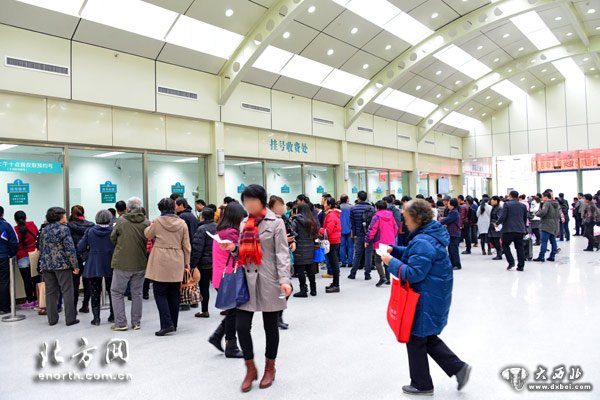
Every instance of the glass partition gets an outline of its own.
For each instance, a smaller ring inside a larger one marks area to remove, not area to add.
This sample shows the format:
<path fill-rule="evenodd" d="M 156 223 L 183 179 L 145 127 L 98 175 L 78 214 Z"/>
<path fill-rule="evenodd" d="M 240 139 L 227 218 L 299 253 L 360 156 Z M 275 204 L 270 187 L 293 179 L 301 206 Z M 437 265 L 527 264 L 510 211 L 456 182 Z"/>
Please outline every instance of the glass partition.
<path fill-rule="evenodd" d="M 183 197 L 187 199 L 195 213 L 194 201 L 198 199 L 206 199 L 205 159 L 202 157 L 178 156 L 153 154 L 148 154 L 148 208 L 149 219 L 153 219 L 160 215 L 157 206 L 160 199 L 169 196 L 173 193 L 178 193 Z"/>
<path fill-rule="evenodd" d="M 28 220 L 33 221 L 38 227 L 44 222 L 47 209 L 54 206 L 65 207 L 64 190 L 64 174 L 63 165 L 64 155 L 63 148 L 0 144 L 0 184 L 3 189 L 0 196 L 0 202 L 5 210 L 5 219 L 14 226 L 14 212 L 21 210 L 27 214 Z"/>
<path fill-rule="evenodd" d="M 361 168 L 349 168 L 349 185 L 351 193 L 349 195 L 352 202 L 356 198 L 356 194 L 360 191 L 367 191 L 367 183 L 366 170 Z"/>
<path fill-rule="evenodd" d="M 69 197 L 70 205 L 82 205 L 86 211 L 86 218 L 93 221 L 96 213 L 101 209 L 114 208 L 116 201 L 125 200 L 134 196 L 143 199 L 143 155 L 139 153 L 99 150 L 69 149 Z"/>
<path fill-rule="evenodd" d="M 405 195 L 404 189 L 403 178 L 403 171 L 390 171 L 389 173 L 390 193 L 395 195 L 398 200 Z"/>
<path fill-rule="evenodd" d="M 302 193 L 302 166 L 299 164 L 293 164 L 270 162 L 266 162 L 267 189 L 268 195 L 275 195 L 283 198 L 285 202 L 294 201 L 298 195 Z"/>
<path fill-rule="evenodd" d="M 558 196 L 559 193 L 565 193 L 565 198 L 569 199 L 574 197 L 578 194 L 577 171 L 565 171 L 561 172 L 546 172 L 540 173 L 539 180 L 541 194 L 547 189 L 552 189 L 555 196 Z M 532 189 L 527 192 L 523 193 L 530 195 L 533 191 Z M 591 193 L 595 193 L 598 189 L 594 189 Z"/>
<path fill-rule="evenodd" d="M 419 193 L 420 194 L 426 197 L 430 196 L 429 195 L 429 174 L 420 174 L 419 177 L 418 189 Z"/>
<path fill-rule="evenodd" d="M 367 170 L 368 182 L 368 198 L 370 202 L 375 202 L 381 199 L 388 194 L 389 190 L 388 172 L 385 170 Z"/>
<path fill-rule="evenodd" d="M 586 193 L 595 194 L 600 188 L 600 169 L 596 169 L 592 170 L 582 170 L 582 191 L 585 195 Z M 565 197 L 575 197 L 575 195 L 570 195 L 565 192 Z"/>
<path fill-rule="evenodd" d="M 335 166 L 325 166 L 305 165 L 304 168 L 305 178 L 304 180 L 305 184 L 304 193 L 311 198 L 318 198 L 323 193 L 328 193 L 332 195 L 337 195 L 339 198 L 339 194 L 335 191 Z"/>
<path fill-rule="evenodd" d="M 246 186 L 253 184 L 265 185 L 263 177 L 263 168 L 262 161 L 248 160 L 229 159 L 225 161 L 225 195 L 233 198 L 239 200 L 241 194 Z"/>

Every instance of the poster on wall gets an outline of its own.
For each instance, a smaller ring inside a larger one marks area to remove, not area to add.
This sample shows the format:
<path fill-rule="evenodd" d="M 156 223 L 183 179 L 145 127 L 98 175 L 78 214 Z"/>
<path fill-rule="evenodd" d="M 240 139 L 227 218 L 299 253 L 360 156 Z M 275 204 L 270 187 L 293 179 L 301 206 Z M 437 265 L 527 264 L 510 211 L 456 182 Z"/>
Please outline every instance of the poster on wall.
<path fill-rule="evenodd" d="M 112 183 L 111 181 L 106 181 L 105 183 L 100 185 L 101 203 L 112 203 L 112 204 L 116 203 L 117 185 Z"/>
<path fill-rule="evenodd" d="M 185 191 L 185 185 L 183 185 L 179 182 L 176 182 L 175 184 L 171 186 L 171 193 L 175 194 L 176 193 L 180 195 L 182 197 L 184 197 Z"/>
<path fill-rule="evenodd" d="M 62 172 L 62 164 L 58 162 L 37 161 L 31 160 L 14 160 L 0 159 L 0 171 L 7 172 L 39 173 L 52 174 L 58 174 Z"/>
<path fill-rule="evenodd" d="M 562 152 L 536 154 L 532 163 L 533 170 L 538 172 L 562 170 L 577 170 L 579 167 L 579 151 L 564 151 Z"/>
<path fill-rule="evenodd" d="M 21 179 L 17 179 L 12 183 L 7 183 L 7 189 L 9 196 L 9 205 L 28 205 L 28 195 L 30 191 L 30 183 L 24 183 Z"/>
<path fill-rule="evenodd" d="M 244 191 L 246 187 L 244 183 L 240 184 L 237 188 L 237 193 L 240 194 L 244 192 L 242 191 Z"/>
<path fill-rule="evenodd" d="M 286 184 L 285 184 L 281 186 L 281 193 L 284 194 L 289 194 L 290 192 L 290 187 Z"/>

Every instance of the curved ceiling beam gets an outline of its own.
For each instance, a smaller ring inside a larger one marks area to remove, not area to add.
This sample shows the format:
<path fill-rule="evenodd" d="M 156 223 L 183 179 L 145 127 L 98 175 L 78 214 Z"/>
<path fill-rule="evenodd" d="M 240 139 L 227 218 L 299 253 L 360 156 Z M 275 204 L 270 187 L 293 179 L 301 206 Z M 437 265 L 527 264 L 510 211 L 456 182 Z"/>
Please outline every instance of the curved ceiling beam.
<path fill-rule="evenodd" d="M 419 126 L 420 130 L 417 140 L 419 142 L 423 140 L 431 130 L 449 114 L 472 99 L 475 96 L 481 93 L 499 82 L 524 72 L 532 68 L 562 59 L 579 55 L 596 53 L 600 51 L 600 37 L 593 37 L 586 47 L 577 40 L 564 45 L 557 46 L 525 56 L 507 63 L 479 79 L 466 86 L 447 99 L 434 110 L 431 114 L 427 116 Z"/>
<path fill-rule="evenodd" d="M 345 108 L 346 122 L 346 129 L 352 124 L 370 103 L 401 77 L 428 57 L 441 49 L 466 37 L 486 27 L 517 15 L 549 5 L 557 5 L 567 0 L 500 0 L 471 12 L 443 27 L 416 45 L 409 48 L 380 71 L 348 104 Z"/>
<path fill-rule="evenodd" d="M 280 0 L 273 6 L 268 11 L 255 27 L 244 39 L 230 58 L 223 67 L 219 73 L 220 88 L 219 89 L 219 104 L 224 105 L 242 79 L 245 74 L 273 40 L 279 36 L 285 28 L 302 10 L 302 6 L 305 0 Z"/>

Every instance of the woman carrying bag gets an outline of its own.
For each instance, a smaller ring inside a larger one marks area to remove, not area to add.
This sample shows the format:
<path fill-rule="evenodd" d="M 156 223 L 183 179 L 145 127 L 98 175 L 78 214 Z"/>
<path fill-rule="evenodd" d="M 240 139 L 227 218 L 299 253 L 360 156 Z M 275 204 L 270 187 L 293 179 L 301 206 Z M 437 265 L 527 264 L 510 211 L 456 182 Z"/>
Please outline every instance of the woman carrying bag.
<path fill-rule="evenodd" d="M 239 341 L 243 351 L 246 367 L 246 374 L 241 387 L 243 393 L 251 390 L 253 381 L 257 379 L 258 374 L 254 360 L 254 352 L 251 331 L 252 320 L 255 312 L 262 312 L 266 341 L 266 362 L 264 374 L 259 388 L 269 388 L 275 379 L 275 361 L 278 353 L 279 341 L 278 316 L 280 311 L 286 309 L 286 297 L 290 296 L 292 291 L 290 284 L 290 257 L 286 230 L 283 220 L 267 209 L 267 192 L 261 185 L 252 184 L 246 187 L 241 196 L 242 201 L 250 216 L 241 223 L 239 246 L 232 243 L 221 243 L 219 248 L 237 253 L 238 263 L 244 269 L 249 295 L 249 301 L 238 307 L 236 323 Z"/>
<path fill-rule="evenodd" d="M 409 243 L 406 247 L 400 246 L 391 246 L 386 249 L 388 253 L 382 255 L 382 260 L 388 267 L 389 272 L 402 281 L 408 281 L 414 291 L 420 294 L 415 313 L 410 337 L 407 346 L 411 384 L 402 387 L 404 393 L 418 395 L 433 395 L 433 384 L 429 372 L 428 355 L 434 359 L 449 377 L 456 376 L 458 383 L 458 390 L 462 389 L 468 381 L 471 367 L 456 356 L 438 336 L 446 325 L 450 306 L 453 281 L 453 271 L 446 248 L 450 241 L 449 232 L 438 222 L 433 220 L 433 213 L 429 204 L 425 200 L 417 199 L 406 203 L 403 209 L 406 224 L 410 232 Z"/>
<path fill-rule="evenodd" d="M 333 281 L 330 285 L 326 287 L 326 293 L 340 293 L 340 288 L 339 277 L 340 273 L 339 258 L 339 251 L 341 240 L 341 223 L 340 219 L 341 211 L 335 208 L 336 202 L 335 198 L 331 197 L 328 197 L 325 202 L 324 208 L 326 213 L 323 225 L 323 228 L 320 229 L 320 233 L 329 244 L 329 250 L 325 250 L 330 265 L 333 273 Z"/>

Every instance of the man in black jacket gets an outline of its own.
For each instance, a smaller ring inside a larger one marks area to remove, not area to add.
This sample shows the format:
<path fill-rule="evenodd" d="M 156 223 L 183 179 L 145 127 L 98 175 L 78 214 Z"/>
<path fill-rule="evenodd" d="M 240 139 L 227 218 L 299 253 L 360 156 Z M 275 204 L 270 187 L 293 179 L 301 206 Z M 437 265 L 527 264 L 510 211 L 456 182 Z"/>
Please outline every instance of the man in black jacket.
<path fill-rule="evenodd" d="M 176 210 L 177 214 L 180 218 L 184 220 L 188 228 L 189 233 L 189 237 L 192 238 L 197 230 L 198 225 L 198 221 L 192 212 L 192 210 L 185 198 L 180 197 L 176 199 Z"/>
<path fill-rule="evenodd" d="M 210 291 L 209 290 L 212 274 L 212 253 L 213 239 L 207 233 L 216 234 L 217 225 L 214 221 L 214 211 L 210 208 L 205 207 L 201 213 L 199 225 L 192 239 L 191 247 L 190 266 L 193 268 L 199 268 L 201 273 L 200 284 L 200 291 L 202 298 L 202 306 L 201 311 L 194 315 L 199 318 L 209 318 L 208 308 Z"/>
<path fill-rule="evenodd" d="M 525 255 L 523 237 L 526 232 L 526 226 L 528 214 L 527 207 L 518 201 L 519 193 L 516 191 L 511 191 L 508 196 L 508 200 L 504 205 L 500 213 L 497 224 L 502 226 L 502 249 L 509 264 L 506 270 L 511 270 L 515 265 L 515 261 L 510 249 L 510 244 L 514 243 L 516 249 L 518 262 L 517 271 L 523 271 L 525 263 Z"/>

